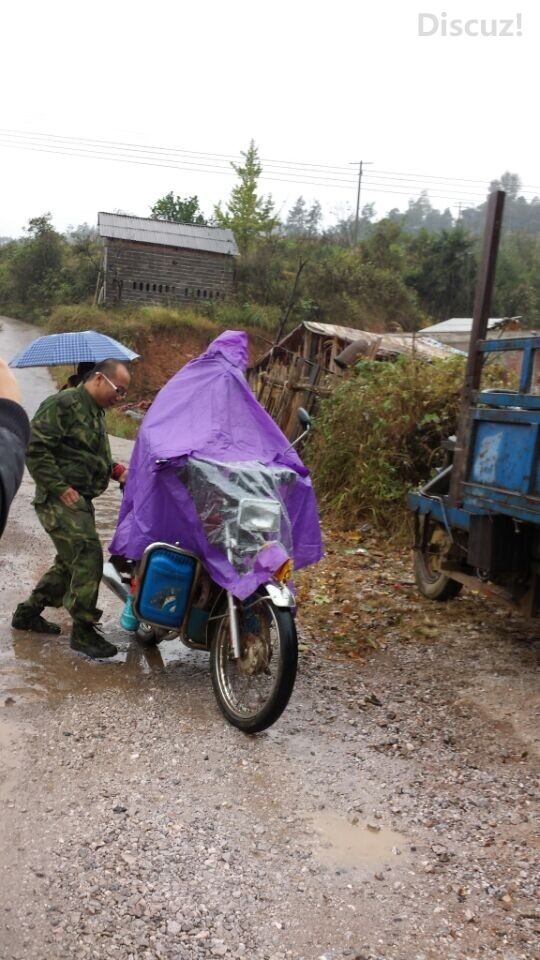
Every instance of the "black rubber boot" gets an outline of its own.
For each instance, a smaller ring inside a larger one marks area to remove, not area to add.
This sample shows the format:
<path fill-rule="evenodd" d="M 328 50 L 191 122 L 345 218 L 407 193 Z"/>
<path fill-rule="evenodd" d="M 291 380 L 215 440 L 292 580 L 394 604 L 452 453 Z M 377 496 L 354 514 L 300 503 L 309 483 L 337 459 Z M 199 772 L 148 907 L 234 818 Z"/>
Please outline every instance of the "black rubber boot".
<path fill-rule="evenodd" d="M 20 603 L 16 609 L 12 618 L 11 624 L 14 629 L 52 635 L 56 635 L 60 634 L 61 630 L 60 626 L 55 623 L 48 621 L 41 616 L 39 611 L 25 603 Z"/>
<path fill-rule="evenodd" d="M 97 624 L 74 622 L 71 634 L 70 643 L 70 647 L 74 650 L 82 653 L 94 659 L 110 658 L 116 655 L 118 651 L 117 647 L 104 638 L 101 628 Z"/>

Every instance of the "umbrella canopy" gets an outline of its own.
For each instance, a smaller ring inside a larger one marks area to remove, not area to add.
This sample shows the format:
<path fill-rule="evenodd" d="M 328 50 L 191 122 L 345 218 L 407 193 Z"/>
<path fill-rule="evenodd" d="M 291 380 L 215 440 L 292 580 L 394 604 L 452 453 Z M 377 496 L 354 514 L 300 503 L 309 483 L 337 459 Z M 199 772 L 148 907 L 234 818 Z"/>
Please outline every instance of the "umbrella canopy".
<path fill-rule="evenodd" d="M 38 337 L 22 350 L 8 363 L 13 368 L 75 364 L 82 362 L 90 362 L 95 364 L 108 358 L 128 362 L 141 356 L 111 337 L 95 331 L 86 331 L 60 333 Z"/>

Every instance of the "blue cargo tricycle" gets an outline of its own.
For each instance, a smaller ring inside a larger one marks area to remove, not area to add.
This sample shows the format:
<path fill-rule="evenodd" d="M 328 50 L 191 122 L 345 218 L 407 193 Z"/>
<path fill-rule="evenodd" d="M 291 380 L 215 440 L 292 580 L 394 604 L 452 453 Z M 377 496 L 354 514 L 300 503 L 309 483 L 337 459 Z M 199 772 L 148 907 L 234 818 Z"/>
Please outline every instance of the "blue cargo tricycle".
<path fill-rule="evenodd" d="M 486 340 L 486 332 L 505 193 L 499 191 L 490 197 L 483 256 L 476 293 L 472 332 L 457 436 L 448 442 L 448 464 L 418 491 L 408 495 L 408 504 L 415 513 L 415 580 L 422 594 L 433 601 L 444 601 L 456 596 L 465 584 L 499 596 L 518 606 L 527 616 L 537 616 L 540 610 L 540 336 L 534 335 L 510 339 Z M 519 351 L 521 362 L 517 390 L 480 390 L 482 366 L 488 357 L 501 356 L 506 351 Z"/>

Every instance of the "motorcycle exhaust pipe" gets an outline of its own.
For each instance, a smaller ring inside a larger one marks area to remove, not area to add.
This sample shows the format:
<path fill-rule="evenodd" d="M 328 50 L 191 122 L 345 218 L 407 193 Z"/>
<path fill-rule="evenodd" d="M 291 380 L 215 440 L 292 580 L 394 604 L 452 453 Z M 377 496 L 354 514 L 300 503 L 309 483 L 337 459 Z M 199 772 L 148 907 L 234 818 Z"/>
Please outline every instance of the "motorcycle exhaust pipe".
<path fill-rule="evenodd" d="M 111 562 L 108 561 L 104 563 L 102 580 L 113 593 L 121 600 L 125 603 L 125 602 L 131 594 L 126 584 L 123 583 L 119 574 Z"/>

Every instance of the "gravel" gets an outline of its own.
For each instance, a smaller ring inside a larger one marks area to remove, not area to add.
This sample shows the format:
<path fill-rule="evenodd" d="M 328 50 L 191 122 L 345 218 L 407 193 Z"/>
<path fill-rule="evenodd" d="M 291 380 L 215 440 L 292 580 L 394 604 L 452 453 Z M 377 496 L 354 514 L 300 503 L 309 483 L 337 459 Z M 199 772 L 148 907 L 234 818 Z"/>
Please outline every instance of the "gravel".
<path fill-rule="evenodd" d="M 485 635 L 471 648 L 456 625 L 455 633 L 440 639 L 437 646 L 401 646 L 373 656 L 364 667 L 337 661 L 323 644 L 303 657 L 298 684 L 287 712 L 269 732 L 249 739 L 223 720 L 212 697 L 206 656 L 186 651 L 154 672 L 140 673 L 125 684 L 119 671 L 117 688 L 100 690 L 97 681 L 116 666 L 81 662 L 79 677 L 68 694 L 31 701 L 16 694 L 9 710 L 9 755 L 16 759 L 0 795 L 6 832 L 1 851 L 4 897 L 0 923 L 5 960 L 104 957 L 176 960 L 219 957 L 259 960 L 364 958 L 368 960 L 431 960 L 437 958 L 528 960 L 540 956 L 538 797 L 538 756 L 533 735 L 512 725 L 510 699 L 496 718 L 484 694 L 490 680 L 510 670 L 521 701 L 533 681 L 534 644 L 515 650 Z M 531 696 L 531 723 L 538 702 Z M 72 656 L 60 645 L 57 656 Z"/>

